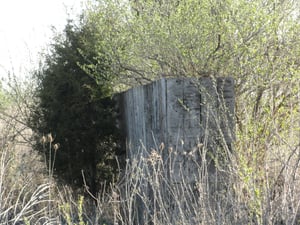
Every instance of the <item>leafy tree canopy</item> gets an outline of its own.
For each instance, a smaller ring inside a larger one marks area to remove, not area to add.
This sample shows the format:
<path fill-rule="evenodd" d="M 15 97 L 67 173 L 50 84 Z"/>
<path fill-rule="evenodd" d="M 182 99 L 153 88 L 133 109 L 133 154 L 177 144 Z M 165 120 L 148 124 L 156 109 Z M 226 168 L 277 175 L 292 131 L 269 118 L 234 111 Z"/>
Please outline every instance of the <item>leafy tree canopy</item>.
<path fill-rule="evenodd" d="M 200 76 L 204 74 L 223 76 L 229 74 L 240 79 L 249 74 L 266 74 L 258 76 L 254 82 L 262 84 L 264 80 L 268 80 L 267 74 L 280 73 L 291 65 L 291 60 L 296 61 L 297 54 L 289 51 L 295 51 L 298 42 L 296 38 L 299 31 L 299 25 L 295 17 L 297 12 L 293 1 L 275 1 L 257 0 L 253 1 L 241 0 L 212 1 L 208 0 L 190 0 L 186 1 L 134 1 L 130 2 L 116 1 L 99 1 L 97 6 L 91 9 L 88 13 L 89 21 L 99 28 L 94 31 L 104 35 L 99 44 L 102 48 L 105 43 L 105 51 L 113 61 L 115 73 L 120 73 L 127 77 L 144 81 L 161 76 L 161 74 L 176 76 Z M 275 67 L 278 63 L 279 57 L 281 66 Z M 282 63 L 283 58 L 290 63 Z M 285 58 L 279 56 L 284 54 Z"/>
<path fill-rule="evenodd" d="M 300 116 L 299 102 L 300 72 L 299 54 L 300 44 L 299 3 L 292 0 L 197 0 L 176 1 L 160 0 L 139 0 L 133 1 L 104 0 L 95 2 L 86 12 L 89 23 L 96 27 L 95 31 L 103 38 L 95 45 L 104 47 L 107 57 L 111 60 L 113 73 L 119 76 L 116 88 L 126 88 L 145 83 L 163 76 L 189 76 L 193 77 L 208 76 L 233 76 L 236 81 L 236 116 L 238 127 L 237 133 L 238 139 L 236 149 L 247 156 L 250 151 L 249 166 L 262 165 L 264 160 L 270 152 L 278 148 L 289 150 L 298 145 L 297 139 Z"/>

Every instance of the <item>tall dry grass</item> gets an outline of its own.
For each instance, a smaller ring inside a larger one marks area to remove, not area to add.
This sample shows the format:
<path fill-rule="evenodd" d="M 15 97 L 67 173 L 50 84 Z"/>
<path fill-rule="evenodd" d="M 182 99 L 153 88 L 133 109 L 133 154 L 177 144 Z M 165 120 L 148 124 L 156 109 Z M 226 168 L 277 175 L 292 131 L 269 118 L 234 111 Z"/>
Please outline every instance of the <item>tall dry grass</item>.
<path fill-rule="evenodd" d="M 89 197 L 78 194 L 69 188 L 58 184 L 51 180 L 43 167 L 31 174 L 29 168 L 22 168 L 22 163 L 32 163 L 29 167 L 35 164 L 30 160 L 32 155 L 22 156 L 29 158 L 21 160 L 15 155 L 16 145 L 7 143 L 1 147 L 0 174 L 0 224 L 123 224 L 240 224 L 299 224 L 299 198 L 299 147 L 294 148 L 285 158 L 275 159 L 271 158 L 265 166 L 269 168 L 266 172 L 264 180 L 260 181 L 256 180 L 257 175 L 252 173 L 246 165 L 238 161 L 238 156 L 232 156 L 229 166 L 221 166 L 211 175 L 207 164 L 210 160 L 204 146 L 197 148 L 198 153 L 201 157 L 202 162 L 194 173 L 194 182 L 182 172 L 183 168 L 174 168 L 176 157 L 176 152 L 170 152 L 170 157 L 167 163 L 162 160 L 164 152 L 170 149 L 156 149 L 146 153 L 144 148 L 129 161 L 118 183 L 112 184 L 110 192 L 99 192 L 96 205 Z M 176 170 L 182 182 L 174 183 L 169 176 Z M 225 181 L 225 185 L 219 185 Z"/>
<path fill-rule="evenodd" d="M 208 163 L 210 159 L 204 146 L 198 149 L 198 153 L 201 157 L 201 163 L 191 176 L 195 176 L 194 182 L 181 171 L 185 168 L 174 168 L 172 162 L 176 160 L 176 153 L 170 153 L 170 162 L 163 162 L 163 151 L 169 151 L 159 149 L 153 150 L 149 153 L 144 153 L 145 149 L 131 159 L 127 165 L 121 185 L 114 188 L 110 206 L 114 209 L 114 219 L 121 224 L 209 224 L 300 224 L 299 209 L 300 200 L 299 171 L 299 145 L 287 153 L 287 157 L 281 158 L 278 162 L 271 158 L 264 167 L 274 169 L 266 169 L 263 180 L 257 180 L 257 175 L 235 155 L 231 153 L 230 160 L 221 165 L 211 174 Z M 180 178 L 180 183 L 173 182 L 170 176 L 176 169 Z"/>
<path fill-rule="evenodd" d="M 55 156 L 51 162 L 45 162 L 43 157 L 36 154 L 31 147 L 30 132 L 24 122 L 23 107 L 17 107 L 1 113 L 0 174 L 0 224 L 100 224 L 113 225 L 152 224 L 156 225 L 225 224 L 241 225 L 248 224 L 256 225 L 300 224 L 300 189 L 299 176 L 300 150 L 299 139 L 299 114 L 296 113 L 284 135 L 276 130 L 275 121 L 268 121 L 275 126 L 270 135 L 274 141 L 265 140 L 264 145 L 248 137 L 245 131 L 237 134 L 237 138 L 232 150 L 228 149 L 225 142 L 214 149 L 215 156 L 210 155 L 212 150 L 206 142 L 198 142 L 197 146 L 189 151 L 179 153 L 168 146 L 161 145 L 154 149 L 145 149 L 142 145 L 131 158 L 126 160 L 126 167 L 121 170 L 118 181 L 112 184 L 104 184 L 97 196 L 90 196 L 86 190 L 73 190 L 69 187 L 57 183 L 53 176 L 53 168 Z M 184 157 L 186 161 L 191 162 L 194 169 L 190 175 L 186 175 L 185 166 L 176 163 L 178 157 Z M 45 151 L 55 152 L 53 141 L 45 143 Z M 260 160 L 259 152 L 264 149 L 264 160 Z M 259 130 L 259 127 L 249 124 L 248 129 Z"/>

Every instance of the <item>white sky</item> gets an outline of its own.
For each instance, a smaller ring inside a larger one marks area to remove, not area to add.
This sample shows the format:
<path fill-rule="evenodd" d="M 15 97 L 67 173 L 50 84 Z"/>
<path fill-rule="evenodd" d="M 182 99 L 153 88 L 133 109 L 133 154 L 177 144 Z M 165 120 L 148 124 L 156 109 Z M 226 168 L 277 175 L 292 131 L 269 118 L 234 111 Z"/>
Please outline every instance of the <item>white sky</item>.
<path fill-rule="evenodd" d="M 38 59 L 38 52 L 45 48 L 53 34 L 51 30 L 51 26 L 56 27 L 58 31 L 61 31 L 66 23 L 67 18 L 75 18 L 80 12 L 83 5 L 82 0 L 0 0 L 0 77 L 3 78 L 7 77 L 8 72 L 16 74 L 18 76 L 24 77 L 27 71 L 33 69 Z"/>

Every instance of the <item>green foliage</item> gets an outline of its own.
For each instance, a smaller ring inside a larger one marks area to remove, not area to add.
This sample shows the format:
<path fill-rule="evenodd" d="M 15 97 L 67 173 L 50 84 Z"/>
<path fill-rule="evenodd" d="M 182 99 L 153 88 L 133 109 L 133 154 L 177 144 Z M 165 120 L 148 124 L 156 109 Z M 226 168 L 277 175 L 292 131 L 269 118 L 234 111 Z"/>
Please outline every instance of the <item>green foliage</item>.
<path fill-rule="evenodd" d="M 262 0 L 228 0 L 224 1 L 214 0 L 158 1 L 133 1 L 127 2 L 111 0 L 107 1 L 99 1 L 86 12 L 88 23 L 95 25 L 95 32 L 103 38 L 95 44 L 104 48 L 107 56 L 112 62 L 112 72 L 119 75 L 118 83 L 134 86 L 139 83 L 145 83 L 162 76 L 233 76 L 236 81 L 237 108 L 236 113 L 240 127 L 244 132 L 248 125 L 256 121 L 273 119 L 278 123 L 283 112 L 287 111 L 287 105 L 292 104 L 296 112 L 299 113 L 299 107 L 296 103 L 299 90 L 299 56 L 300 42 L 298 38 L 300 31 L 300 26 L 298 18 L 299 9 L 294 1 L 288 0 L 284 1 Z M 261 131 L 256 134 L 261 136 Z"/>
<path fill-rule="evenodd" d="M 300 35 L 299 8 L 296 2 L 291 0 L 280 1 L 266 0 L 227 0 L 223 1 L 215 0 L 159 1 L 154 0 L 146 1 L 127 1 L 108 0 L 99 1 L 86 12 L 87 22 L 95 26 L 95 32 L 102 37 L 100 41 L 96 42 L 96 46 L 104 47 L 107 57 L 111 60 L 113 73 L 119 75 L 116 87 L 130 87 L 156 79 L 163 76 L 191 76 L 195 77 L 206 76 L 231 76 L 235 78 L 236 84 L 236 115 L 238 126 L 237 134 L 244 139 L 238 147 L 242 151 L 249 149 L 260 152 L 262 161 L 266 145 L 271 148 L 286 139 L 295 139 L 295 135 L 290 136 L 291 131 L 295 134 L 300 112 L 298 101 L 300 69 L 299 56 L 300 42 L 298 36 Z"/>
<path fill-rule="evenodd" d="M 96 24 L 96 31 L 105 36 L 99 43 L 102 47 L 105 42 L 107 54 L 111 57 L 117 72 L 123 74 L 132 79 L 137 79 L 142 82 L 161 76 L 162 74 L 176 76 L 197 76 L 205 74 L 223 76 L 231 75 L 240 79 L 249 76 L 256 76 L 254 81 L 262 85 L 271 76 L 270 71 L 279 73 L 292 63 L 277 65 L 281 54 L 286 54 L 288 49 L 292 50 L 291 44 L 298 45 L 294 35 L 299 32 L 291 15 L 293 8 L 292 1 L 279 2 L 258 0 L 254 1 L 240 0 L 219 1 L 215 0 L 161 1 L 145 1 L 123 2 L 110 0 L 112 1 L 99 1 L 98 5 L 88 12 L 90 23 Z M 284 59 L 290 60 L 292 55 L 288 54 Z M 297 60 L 293 56 L 293 61 Z"/>
<path fill-rule="evenodd" d="M 69 203 L 66 203 L 62 205 L 59 207 L 66 222 L 66 224 L 71 225 L 71 224 L 76 225 L 77 225 L 77 223 L 74 222 L 74 218 L 76 218 L 78 217 L 78 225 L 86 225 L 83 218 L 84 216 L 83 210 L 84 198 L 83 196 L 79 196 L 78 202 L 77 203 L 78 211 L 76 211 L 78 215 L 73 215 L 73 213 L 71 207 Z"/>
<path fill-rule="evenodd" d="M 277 1 L 271 0 L 189 0 L 185 1 L 149 0 L 126 1 L 110 0 L 101 0 L 86 12 L 88 23 L 94 24 L 96 32 L 103 37 L 96 45 L 104 47 L 108 57 L 112 63 L 112 72 L 119 75 L 116 88 L 126 88 L 145 83 L 163 76 L 190 76 L 194 77 L 209 76 L 213 77 L 222 76 L 231 76 L 235 78 L 236 86 L 236 109 L 235 116 L 237 124 L 237 141 L 235 145 L 236 156 L 239 163 L 239 176 L 244 182 L 246 190 L 254 193 L 254 197 L 249 204 L 258 218 L 262 216 L 260 207 L 267 196 L 263 196 L 268 185 L 265 177 L 276 179 L 278 172 L 286 169 L 286 165 L 282 164 L 277 165 L 280 169 L 265 170 L 266 164 L 274 159 L 274 155 L 283 156 L 294 153 L 299 146 L 299 131 L 300 109 L 299 99 L 300 87 L 300 69 L 299 56 L 300 42 L 299 3 L 292 0 Z"/>
<path fill-rule="evenodd" d="M 36 76 L 38 83 L 37 98 L 36 107 L 30 122 L 33 129 L 36 132 L 37 140 L 44 135 L 51 132 L 54 138 L 54 143 L 59 143 L 60 147 L 57 151 L 54 168 L 54 174 L 62 181 L 76 187 L 80 187 L 84 184 L 82 173 L 83 173 L 90 192 L 96 193 L 98 185 L 105 180 L 110 180 L 115 172 L 114 161 L 115 148 L 113 144 L 115 140 L 114 136 L 115 132 L 113 124 L 112 111 L 113 102 L 110 98 L 111 93 L 109 63 L 103 54 L 100 65 L 99 56 L 96 60 L 96 53 L 94 48 L 92 48 L 95 38 L 89 27 L 83 23 L 77 26 L 70 21 L 66 26 L 63 34 L 55 38 L 52 47 L 52 51 L 46 57 L 44 64 L 40 70 L 36 72 Z M 50 158 L 53 153 L 43 150 L 42 143 L 38 143 L 36 147 L 39 151 L 46 155 L 48 160 L 53 161 Z M 87 66 L 91 63 L 97 63 L 97 67 L 91 68 Z M 93 76 L 97 73 L 97 79 Z"/>
<path fill-rule="evenodd" d="M 156 79 L 163 76 L 191 76 L 195 77 L 206 76 L 231 76 L 235 78 L 236 84 L 236 115 L 238 126 L 237 134 L 243 137 L 243 149 L 250 149 L 249 145 L 253 142 L 257 151 L 265 151 L 266 141 L 268 146 L 277 146 L 280 138 L 290 138 L 288 134 L 296 129 L 295 123 L 299 118 L 300 111 L 298 101 L 300 69 L 299 56 L 300 42 L 298 36 L 300 35 L 299 10 L 297 3 L 291 0 L 280 1 L 266 0 L 228 0 L 224 1 L 214 0 L 162 1 L 132 1 L 126 2 L 114 0 L 99 1 L 86 12 L 88 23 L 95 25 L 95 31 L 103 38 L 95 45 L 104 47 L 108 57 L 111 61 L 113 73 L 118 74 L 119 78 L 115 85 L 119 89 L 130 87 Z M 278 131 L 278 136 L 274 135 L 274 130 Z M 264 121 L 264 124 L 258 124 L 257 121 Z"/>

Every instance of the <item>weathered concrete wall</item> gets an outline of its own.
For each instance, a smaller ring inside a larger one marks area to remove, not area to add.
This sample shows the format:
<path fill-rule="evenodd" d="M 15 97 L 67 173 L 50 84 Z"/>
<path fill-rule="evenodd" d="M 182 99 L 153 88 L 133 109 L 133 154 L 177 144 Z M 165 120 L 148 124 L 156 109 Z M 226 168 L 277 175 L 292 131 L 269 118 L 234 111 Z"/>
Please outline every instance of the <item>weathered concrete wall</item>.
<path fill-rule="evenodd" d="M 119 109 L 121 113 L 120 128 L 123 132 L 126 142 L 126 151 L 129 161 L 142 153 L 146 158 L 152 149 L 158 150 L 162 142 L 166 151 L 162 151 L 163 161 L 167 164 L 170 160 L 171 156 L 170 152 L 176 153 L 171 161 L 170 167 L 172 171 L 169 175 L 170 182 L 175 185 L 183 182 L 193 184 L 197 181 L 199 164 L 201 160 L 199 153 L 200 146 L 205 145 L 209 151 L 213 152 L 220 147 L 231 150 L 231 146 L 234 139 L 234 80 L 231 78 L 220 78 L 214 79 L 205 77 L 200 79 L 184 78 L 179 78 L 162 79 L 147 85 L 134 88 L 118 95 Z M 210 169 L 213 174 L 214 167 L 212 164 Z M 193 160 L 189 159 L 193 156 Z M 142 224 L 142 221 L 137 222 Z"/>
<path fill-rule="evenodd" d="M 137 152 L 142 147 L 149 150 L 152 148 L 157 149 L 159 144 L 163 142 L 166 147 L 171 147 L 181 152 L 190 150 L 200 142 L 207 141 L 214 142 L 221 138 L 229 144 L 234 140 L 234 80 L 231 78 L 219 78 L 215 80 L 210 78 L 193 79 L 189 78 L 172 78 L 170 79 L 162 79 L 147 85 L 134 88 L 122 93 L 118 97 L 119 105 L 122 116 L 120 123 L 120 128 L 122 129 L 127 141 L 127 153 L 129 158 Z M 211 140 L 203 140 L 208 136 Z"/>

